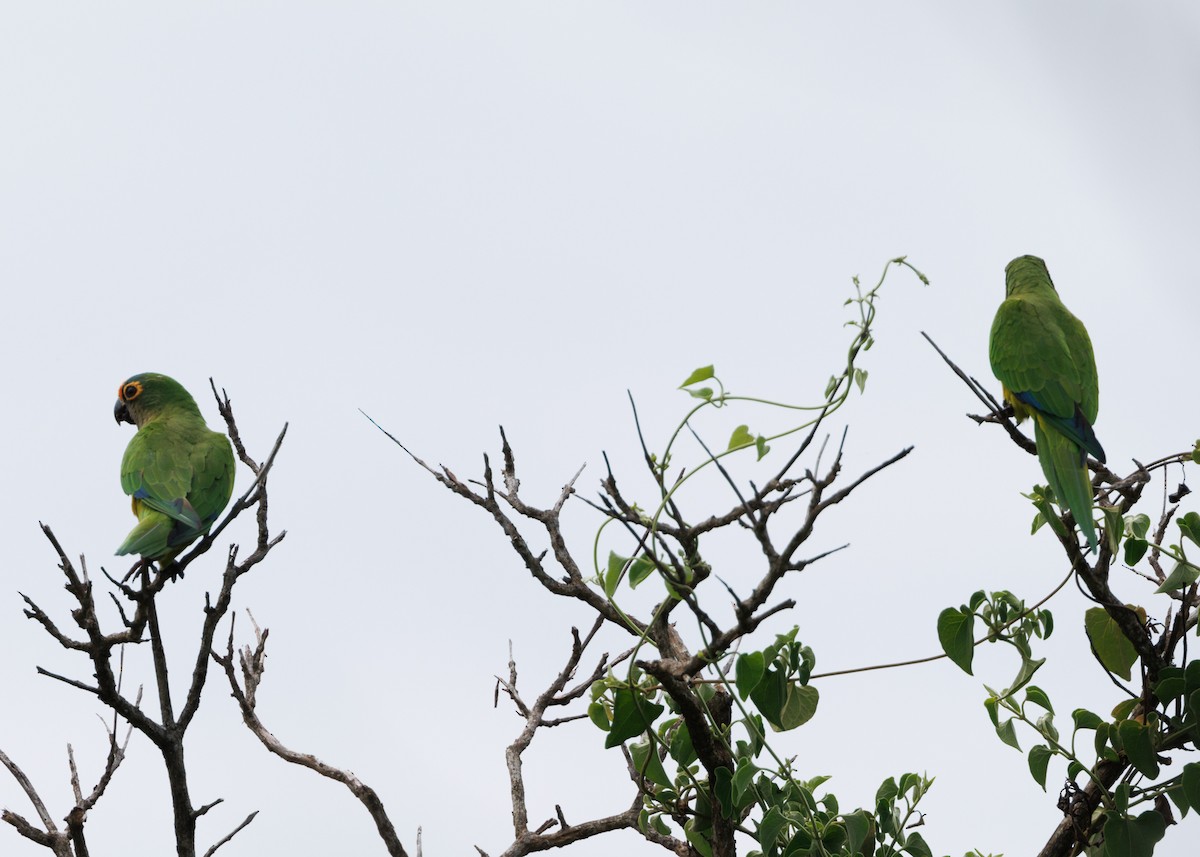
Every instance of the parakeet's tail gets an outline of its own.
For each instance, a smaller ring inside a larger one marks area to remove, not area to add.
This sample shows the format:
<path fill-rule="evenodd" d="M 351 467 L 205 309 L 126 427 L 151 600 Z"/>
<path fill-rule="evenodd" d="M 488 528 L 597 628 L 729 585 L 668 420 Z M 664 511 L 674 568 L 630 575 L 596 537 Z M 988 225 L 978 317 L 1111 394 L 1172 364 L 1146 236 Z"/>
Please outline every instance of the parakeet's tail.
<path fill-rule="evenodd" d="M 139 555 L 147 557 L 155 557 L 166 552 L 169 546 L 168 542 L 173 526 L 173 521 L 165 514 L 147 508 L 139 509 L 139 521 L 116 551 L 116 555 Z"/>
<path fill-rule="evenodd" d="M 1036 395 L 1029 393 L 1017 393 L 1016 399 L 1036 412 L 1052 426 L 1102 463 L 1106 463 L 1106 454 L 1095 435 L 1094 430 L 1077 404 L 1071 418 L 1057 417 L 1049 414 Z M 1005 396 L 1011 401 L 1014 395 L 1005 388 Z"/>
<path fill-rule="evenodd" d="M 1095 552 L 1098 543 L 1093 516 L 1093 493 L 1086 462 L 1086 453 L 1072 438 L 1062 434 L 1044 415 L 1035 412 L 1035 439 L 1040 463 L 1058 502 L 1070 511 L 1081 531 L 1087 539 L 1090 552 Z"/>

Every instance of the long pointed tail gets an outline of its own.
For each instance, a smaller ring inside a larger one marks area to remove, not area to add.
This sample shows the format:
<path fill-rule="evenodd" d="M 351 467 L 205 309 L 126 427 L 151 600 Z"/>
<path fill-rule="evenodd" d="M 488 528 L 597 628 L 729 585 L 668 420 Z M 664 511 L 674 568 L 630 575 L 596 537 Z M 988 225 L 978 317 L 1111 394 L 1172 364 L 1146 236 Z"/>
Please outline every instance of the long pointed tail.
<path fill-rule="evenodd" d="M 1035 413 L 1035 438 L 1039 460 L 1045 475 L 1059 503 L 1069 509 L 1081 531 L 1087 539 L 1090 552 L 1095 552 L 1098 543 L 1093 516 L 1093 493 L 1089 474 L 1086 464 L 1086 454 L 1073 439 L 1062 434 L 1039 413 Z"/>

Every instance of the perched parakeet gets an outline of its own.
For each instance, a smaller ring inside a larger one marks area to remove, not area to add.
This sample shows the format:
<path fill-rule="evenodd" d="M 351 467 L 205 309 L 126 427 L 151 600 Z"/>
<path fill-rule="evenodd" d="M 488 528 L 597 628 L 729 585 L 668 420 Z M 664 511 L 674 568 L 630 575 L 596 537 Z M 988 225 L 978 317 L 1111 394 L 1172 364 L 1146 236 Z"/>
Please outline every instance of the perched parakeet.
<path fill-rule="evenodd" d="M 1083 324 L 1061 302 L 1042 258 L 1027 255 L 1015 259 L 1006 266 L 1006 296 L 995 316 L 990 335 L 990 360 L 993 371 L 1002 384 L 1004 397 L 1012 406 L 1018 423 L 1030 415 L 1034 418 L 1036 447 L 1041 466 L 1058 503 L 1070 510 L 1093 552 L 1098 543 L 1093 517 L 1093 493 L 1086 461 L 1088 452 L 1102 463 L 1107 459 L 1092 429 L 1098 413 L 1098 380 L 1091 341 Z"/>
<path fill-rule="evenodd" d="M 114 414 L 117 421 L 135 424 L 138 430 L 127 446 L 121 465 L 121 482 L 124 492 L 132 497 L 132 509 L 139 521 L 115 553 L 119 555 L 138 554 L 166 565 L 186 546 L 208 531 L 231 498 L 235 474 L 235 464 L 230 442 L 224 434 L 209 430 L 192 396 L 174 379 L 157 373 L 142 373 L 129 378 L 120 386 Z"/>

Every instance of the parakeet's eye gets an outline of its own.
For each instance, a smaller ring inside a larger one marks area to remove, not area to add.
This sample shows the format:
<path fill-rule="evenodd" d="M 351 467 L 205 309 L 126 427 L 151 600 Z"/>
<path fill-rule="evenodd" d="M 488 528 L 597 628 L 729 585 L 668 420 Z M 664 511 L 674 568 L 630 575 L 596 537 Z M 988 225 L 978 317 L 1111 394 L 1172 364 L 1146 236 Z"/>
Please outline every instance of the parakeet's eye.
<path fill-rule="evenodd" d="M 142 385 L 135 381 L 126 384 L 119 392 L 120 397 L 123 401 L 128 402 L 134 400 L 142 391 Z"/>

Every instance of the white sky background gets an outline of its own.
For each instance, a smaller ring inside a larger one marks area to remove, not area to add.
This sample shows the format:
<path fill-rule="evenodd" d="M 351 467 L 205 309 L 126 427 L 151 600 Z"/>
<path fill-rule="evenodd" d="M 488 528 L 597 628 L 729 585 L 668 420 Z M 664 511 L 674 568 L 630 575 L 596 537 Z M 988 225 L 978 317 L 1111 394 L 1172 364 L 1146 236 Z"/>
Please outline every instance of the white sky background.
<path fill-rule="evenodd" d="M 913 443 L 917 451 L 822 521 L 811 551 L 852 543 L 787 586 L 800 605 L 762 637 L 796 624 L 826 670 L 936 653 L 935 615 L 983 587 L 1040 599 L 1066 571 L 1051 535 L 1028 536 L 1032 510 L 1019 495 L 1042 477 L 1034 459 L 962 416 L 978 406 L 917 333 L 925 329 L 969 372 L 990 382 L 985 343 L 1009 258 L 1044 255 L 1064 300 L 1090 327 L 1103 387 L 1098 432 L 1116 471 L 1188 447 L 1200 431 L 1193 379 L 1200 149 L 1200 12 L 1192 3 L 802 4 L 469 3 L 6 5 L 0 13 L 0 356 L 8 371 L 3 502 L 7 592 L 0 600 L 0 746 L 26 768 L 60 818 L 70 804 L 64 744 L 74 742 L 89 786 L 103 763 L 96 702 L 33 671 L 36 664 L 87 680 L 88 664 L 66 654 L 20 612 L 25 591 L 69 626 L 61 576 L 36 521 L 49 522 L 69 552 L 121 571 L 111 552 L 133 523 L 116 474 L 131 429 L 111 419 L 117 384 L 136 371 L 166 371 L 190 388 L 215 426 L 208 376 L 231 393 L 245 442 L 261 456 L 285 420 L 291 426 L 272 481 L 272 520 L 290 534 L 270 560 L 239 585 L 237 603 L 271 628 L 270 666 L 258 710 L 282 741 L 354 770 L 379 791 L 410 850 L 420 824 L 427 855 L 498 852 L 512 839 L 503 750 L 522 724 L 491 696 L 512 639 L 526 693 L 541 691 L 566 657 L 569 627 L 589 617 L 536 587 L 491 520 L 436 485 L 357 413 L 362 407 L 426 459 L 476 477 L 502 423 L 515 446 L 528 500 L 547 502 L 584 461 L 580 490 L 595 492 L 606 450 L 628 487 L 645 492 L 625 390 L 636 396 L 650 443 L 659 448 L 691 400 L 673 389 L 693 367 L 712 361 L 733 391 L 811 403 L 842 358 L 851 274 L 872 284 L 887 259 L 904 253 L 934 281 L 930 289 L 896 269 L 884 289 L 866 394 L 846 407 L 848 476 Z M 937 853 L 1033 853 L 1051 832 L 1064 766 L 1054 763 L 1047 796 L 1029 778 L 1025 759 L 993 737 L 980 684 L 1006 685 L 1017 664 L 1006 652 L 980 651 L 974 679 L 947 663 L 824 681 L 815 721 L 777 740 L 805 775 L 828 773 L 844 807 L 868 804 L 883 777 L 916 769 L 936 775 L 924 833 Z M 189 747 L 194 801 L 226 800 L 199 823 L 206 846 L 256 808 L 263 812 L 222 854 L 383 854 L 368 816 L 343 788 L 268 755 L 247 732 L 215 673 Z M 625 807 L 621 757 L 585 722 L 540 736 L 526 759 L 531 818 L 549 818 L 557 801 L 573 822 Z M 89 821 L 93 852 L 151 856 L 171 850 L 165 775 L 153 746 L 135 737 L 128 761 Z M 1038 680 L 1066 722 L 1078 705 L 1105 713 L 1121 697 L 1090 658 L 1080 624 L 1087 601 L 1070 588 L 1052 602 L 1059 625 Z M 220 552 L 164 596 L 181 679 Z M 747 590 L 761 569 L 749 543 L 712 547 L 722 578 Z M 751 409 L 699 423 L 717 445 L 739 421 L 760 432 L 785 427 L 780 415 Z M 576 849 L 575 854 L 662 853 L 625 832 Z M 733 505 L 729 492 L 711 480 L 687 501 L 694 517 Z M 578 555 L 587 557 L 596 518 L 579 503 L 571 519 Z M 1157 853 L 1190 855 L 1198 827 L 1190 817 Z M 0 776 L 0 805 L 33 816 L 15 782 Z M 1148 600 L 1149 587 L 1118 573 L 1117 588 L 1129 601 Z M 2 829 L 0 853 L 45 854 Z M 128 684 L 149 678 L 143 661 L 128 666 Z"/>

